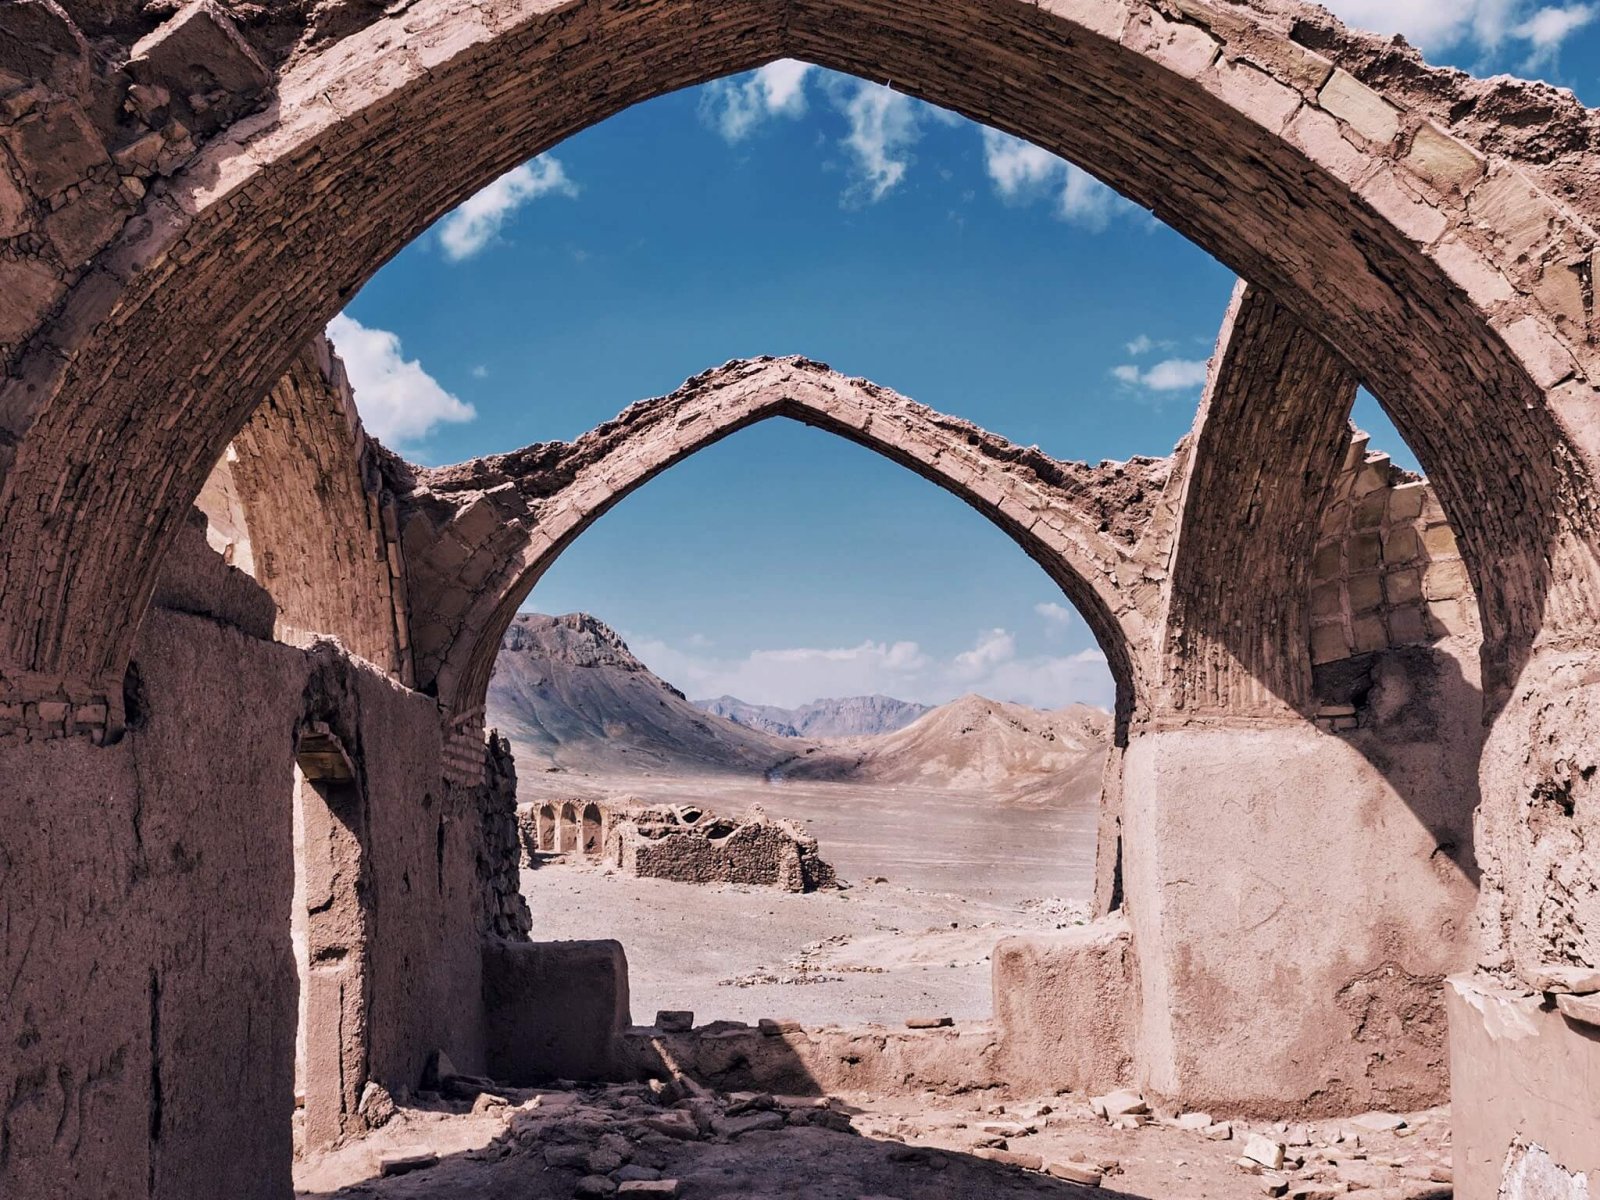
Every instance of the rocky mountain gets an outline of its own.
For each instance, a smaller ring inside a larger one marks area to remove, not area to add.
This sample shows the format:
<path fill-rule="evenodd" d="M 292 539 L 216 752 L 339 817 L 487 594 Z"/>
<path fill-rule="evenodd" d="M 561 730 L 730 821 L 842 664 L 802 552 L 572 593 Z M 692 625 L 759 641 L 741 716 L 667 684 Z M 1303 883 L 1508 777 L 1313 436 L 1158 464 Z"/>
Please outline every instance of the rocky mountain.
<path fill-rule="evenodd" d="M 694 701 L 695 707 L 741 725 L 782 737 L 824 739 L 880 735 L 903 728 L 931 710 L 929 706 L 877 695 L 817 700 L 793 709 L 749 703 L 727 695 L 715 699 Z"/>
<path fill-rule="evenodd" d="M 640 662 L 611 627 L 583 612 L 558 616 L 525 613 L 517 615 L 503 639 L 488 694 L 488 721 L 512 741 L 520 775 L 552 770 L 611 775 L 634 775 L 665 772 L 728 772 L 758 775 L 797 753 L 796 743 L 704 713 Z"/>
<path fill-rule="evenodd" d="M 1105 754 L 1111 738 L 1111 717 L 1104 711 L 1079 704 L 1050 712 L 969 695 L 930 711 L 905 728 L 885 735 L 836 743 L 781 768 L 782 778 L 851 781 L 997 791 L 1014 800 L 1068 804 L 1094 799 L 1099 793 Z"/>
<path fill-rule="evenodd" d="M 560 616 L 519 613 L 504 636 L 489 690 L 487 721 L 511 740 L 523 782 L 550 771 L 601 777 L 728 775 L 985 791 L 1008 801 L 1071 804 L 1094 799 L 1111 733 L 1108 713 L 1081 705 L 1048 712 L 971 695 L 931 710 L 880 696 L 822 701 L 792 711 L 745 704 L 727 697 L 697 706 L 640 662 L 612 629 L 592 616 L 577 613 Z M 883 733 L 839 738 L 830 731 L 893 724 L 902 724 Z"/>

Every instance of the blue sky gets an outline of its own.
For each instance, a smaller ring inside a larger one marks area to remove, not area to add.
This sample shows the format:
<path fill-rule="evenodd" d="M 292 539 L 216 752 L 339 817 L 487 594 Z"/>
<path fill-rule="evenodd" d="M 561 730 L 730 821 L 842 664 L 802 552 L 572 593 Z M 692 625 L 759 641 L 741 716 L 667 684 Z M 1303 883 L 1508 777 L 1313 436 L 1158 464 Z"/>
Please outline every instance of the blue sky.
<path fill-rule="evenodd" d="M 638 106 L 576 136 L 488 187 L 387 264 L 331 325 L 369 429 L 416 460 L 437 464 L 581 433 L 637 399 L 670 391 L 689 375 L 736 356 L 803 353 L 1063 458 L 1092 460 L 1167 453 L 1189 425 L 1233 277 L 1213 259 L 1079 170 L 1034 148 L 878 87 L 789 62 Z M 1086 627 L 1040 570 L 997 530 L 951 497 L 868 451 L 787 421 L 747 430 L 677 466 L 614 509 L 569 550 L 534 591 L 528 608 L 592 611 L 620 629 L 648 664 L 695 696 L 730 692 L 752 701 L 788 704 L 874 690 L 934 703 L 968 691 L 1039 705 L 1110 701 L 1110 680 Z M 1354 23 L 1410 35 L 1435 62 L 1547 78 L 1600 103 L 1600 3 L 1541 5 L 1502 0 L 1345 0 L 1335 8 Z M 1375 403 L 1362 399 L 1356 420 L 1403 462 L 1409 458 Z"/>

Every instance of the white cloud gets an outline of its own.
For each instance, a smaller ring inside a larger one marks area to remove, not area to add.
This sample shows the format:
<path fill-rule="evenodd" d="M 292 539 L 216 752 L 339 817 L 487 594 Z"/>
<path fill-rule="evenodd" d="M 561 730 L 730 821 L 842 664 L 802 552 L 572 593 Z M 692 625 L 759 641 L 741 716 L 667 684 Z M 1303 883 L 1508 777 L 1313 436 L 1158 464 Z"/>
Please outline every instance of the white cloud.
<path fill-rule="evenodd" d="M 506 173 L 473 196 L 444 218 L 439 227 L 439 238 L 446 257 L 452 261 L 459 262 L 478 254 L 494 240 L 512 214 L 523 205 L 548 194 L 576 197 L 578 189 L 567 176 L 561 162 L 545 154 Z"/>
<path fill-rule="evenodd" d="M 807 111 L 806 80 L 814 68 L 809 64 L 786 59 L 776 61 L 744 75 L 713 82 L 706 87 L 702 97 L 700 111 L 702 118 L 730 143 L 741 141 L 771 117 L 799 118 Z"/>
<path fill-rule="evenodd" d="M 1325 0 L 1327 7 L 1349 25 L 1384 34 L 1400 34 L 1425 51 L 1433 54 L 1468 44 L 1487 53 L 1497 50 L 1507 39 L 1526 42 L 1532 52 L 1531 65 L 1551 58 L 1568 35 L 1600 15 L 1594 4 L 1532 5 L 1525 0 Z"/>
<path fill-rule="evenodd" d="M 996 699 L 1050 708 L 1078 701 L 1109 707 L 1115 691 L 1103 655 L 1097 648 L 1064 655 L 1020 655 L 1013 634 L 1001 628 L 980 632 L 971 648 L 944 660 L 929 655 L 915 642 L 865 642 L 848 648 L 804 648 L 756 651 L 741 658 L 719 658 L 695 652 L 703 647 L 675 645 L 652 639 L 627 639 L 642 661 L 660 676 L 697 698 L 730 694 L 750 702 L 794 706 L 819 698 L 880 693 L 929 704 L 940 704 L 972 691 Z"/>
<path fill-rule="evenodd" d="M 926 107 L 887 86 L 853 80 L 832 89 L 833 104 L 846 119 L 850 130 L 841 143 L 851 156 L 855 179 L 842 200 L 848 207 L 877 203 L 902 182 L 912 161 L 910 149 L 921 137 L 919 110 Z"/>
<path fill-rule="evenodd" d="M 470 370 L 471 376 L 476 379 L 483 379 L 487 378 L 490 372 L 487 366 L 482 364 L 476 364 Z"/>
<path fill-rule="evenodd" d="M 1057 216 L 1062 220 L 1096 232 L 1104 230 L 1113 218 L 1123 212 L 1138 212 L 1138 208 L 1084 170 L 1035 145 L 990 128 L 983 128 L 982 133 L 985 168 L 999 195 L 1008 202 L 1028 203 L 1046 196 L 1055 196 Z"/>
<path fill-rule="evenodd" d="M 1570 34 L 1594 21 L 1600 13 L 1600 5 L 1585 3 L 1560 8 L 1550 7 L 1540 9 L 1512 29 L 1514 35 L 1529 42 L 1531 49 L 1526 65 L 1533 67 L 1549 62 L 1557 53 L 1561 45 Z"/>
<path fill-rule="evenodd" d="M 416 360 L 404 358 L 399 336 L 386 330 L 368 328 L 343 313 L 329 323 L 327 331 L 346 367 L 361 419 L 367 431 L 392 447 L 422 439 L 439 424 L 470 421 L 476 417 L 474 408 L 444 389 Z"/>
<path fill-rule="evenodd" d="M 1034 612 L 1048 622 L 1059 625 L 1069 624 L 1072 620 L 1074 610 L 1054 602 L 1045 602 L 1034 605 Z"/>
<path fill-rule="evenodd" d="M 1147 334 L 1141 334 L 1125 344 L 1125 348 L 1128 354 L 1136 357 L 1144 355 L 1155 348 L 1156 344 Z"/>
<path fill-rule="evenodd" d="M 1203 386 L 1207 378 L 1208 360 L 1166 359 L 1143 371 L 1135 364 L 1120 365 L 1111 369 L 1113 377 L 1125 384 L 1160 392 L 1188 390 Z"/>

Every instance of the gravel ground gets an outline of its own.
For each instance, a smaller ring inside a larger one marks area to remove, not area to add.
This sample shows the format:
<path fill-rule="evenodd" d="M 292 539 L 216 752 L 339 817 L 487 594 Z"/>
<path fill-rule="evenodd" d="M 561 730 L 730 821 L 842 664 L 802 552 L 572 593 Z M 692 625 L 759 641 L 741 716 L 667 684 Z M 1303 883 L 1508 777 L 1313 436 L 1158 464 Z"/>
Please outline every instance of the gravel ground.
<path fill-rule="evenodd" d="M 973 793 L 831 784 L 775 786 L 719 779 L 634 780 L 627 789 L 652 801 L 695 802 L 719 812 L 739 812 L 758 801 L 771 814 L 804 820 L 849 888 L 802 894 L 731 885 L 711 887 L 629 877 L 597 866 L 552 855 L 521 876 L 538 939 L 616 938 L 629 958 L 633 1018 L 646 1024 L 660 1008 L 691 1009 L 700 1021 L 786 1016 L 812 1024 L 900 1023 L 909 1014 L 937 1014 L 965 1020 L 991 1016 L 990 955 L 997 940 L 1013 933 L 1048 932 L 1086 919 L 1093 855 L 1093 811 L 1003 807 Z"/>

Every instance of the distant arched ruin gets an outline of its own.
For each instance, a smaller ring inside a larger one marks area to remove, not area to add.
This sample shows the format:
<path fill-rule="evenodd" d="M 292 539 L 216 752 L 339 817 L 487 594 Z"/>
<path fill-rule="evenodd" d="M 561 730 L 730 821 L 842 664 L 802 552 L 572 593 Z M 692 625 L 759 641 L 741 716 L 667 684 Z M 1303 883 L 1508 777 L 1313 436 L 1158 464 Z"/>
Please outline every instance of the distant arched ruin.
<path fill-rule="evenodd" d="M 998 1040 L 1009 1087 L 1099 1086 L 1109 1070 L 1165 1106 L 1320 1114 L 1452 1098 L 1461 1197 L 1495 1197 L 1514 1137 L 1533 1138 L 1570 1171 L 1600 1171 L 1595 1113 L 1548 1105 L 1600 1071 L 1594 1025 L 1569 982 L 1600 964 L 1595 736 L 1600 729 L 1600 431 L 1594 273 L 1600 261 L 1600 119 L 1552 88 L 1443 71 L 1293 0 L 857 0 L 737 0 L 729 4 L 421 0 L 389 7 L 239 5 L 18 0 L 0 20 L 0 858 L 3 862 L 0 1192 L 42 1198 L 135 1194 L 171 1200 L 289 1196 L 297 989 L 345 1023 L 337 1048 L 306 1039 L 307 1138 L 359 1132 L 363 1083 L 415 1086 L 439 1049 L 473 1073 L 526 1068 L 519 1024 L 540 1006 L 515 878 L 514 778 L 479 709 L 498 635 L 545 565 L 613 502 L 686 454 L 764 416 L 795 416 L 864 443 L 964 497 L 1032 553 L 1086 615 L 1118 676 L 1118 748 L 1108 768 L 1095 926 L 997 953 Z M 729 363 L 579 439 L 429 472 L 366 440 L 338 365 L 316 334 L 362 282 L 434 220 L 515 164 L 628 105 L 787 55 L 881 80 L 1082 163 L 1241 274 L 1194 431 L 1171 459 L 1063 464 L 801 358 Z M 347 955 L 340 995 L 296 986 L 296 767 L 335 822 L 306 805 L 299 835 L 363 881 L 337 932 L 305 926 L 303 969 Z M 1358 381 L 1377 395 L 1430 474 L 1423 486 L 1350 442 L 1345 420 Z M 580 847 L 580 815 L 565 806 L 551 823 L 557 850 Z M 1059 982 L 1093 976 L 1094 998 Z"/>

